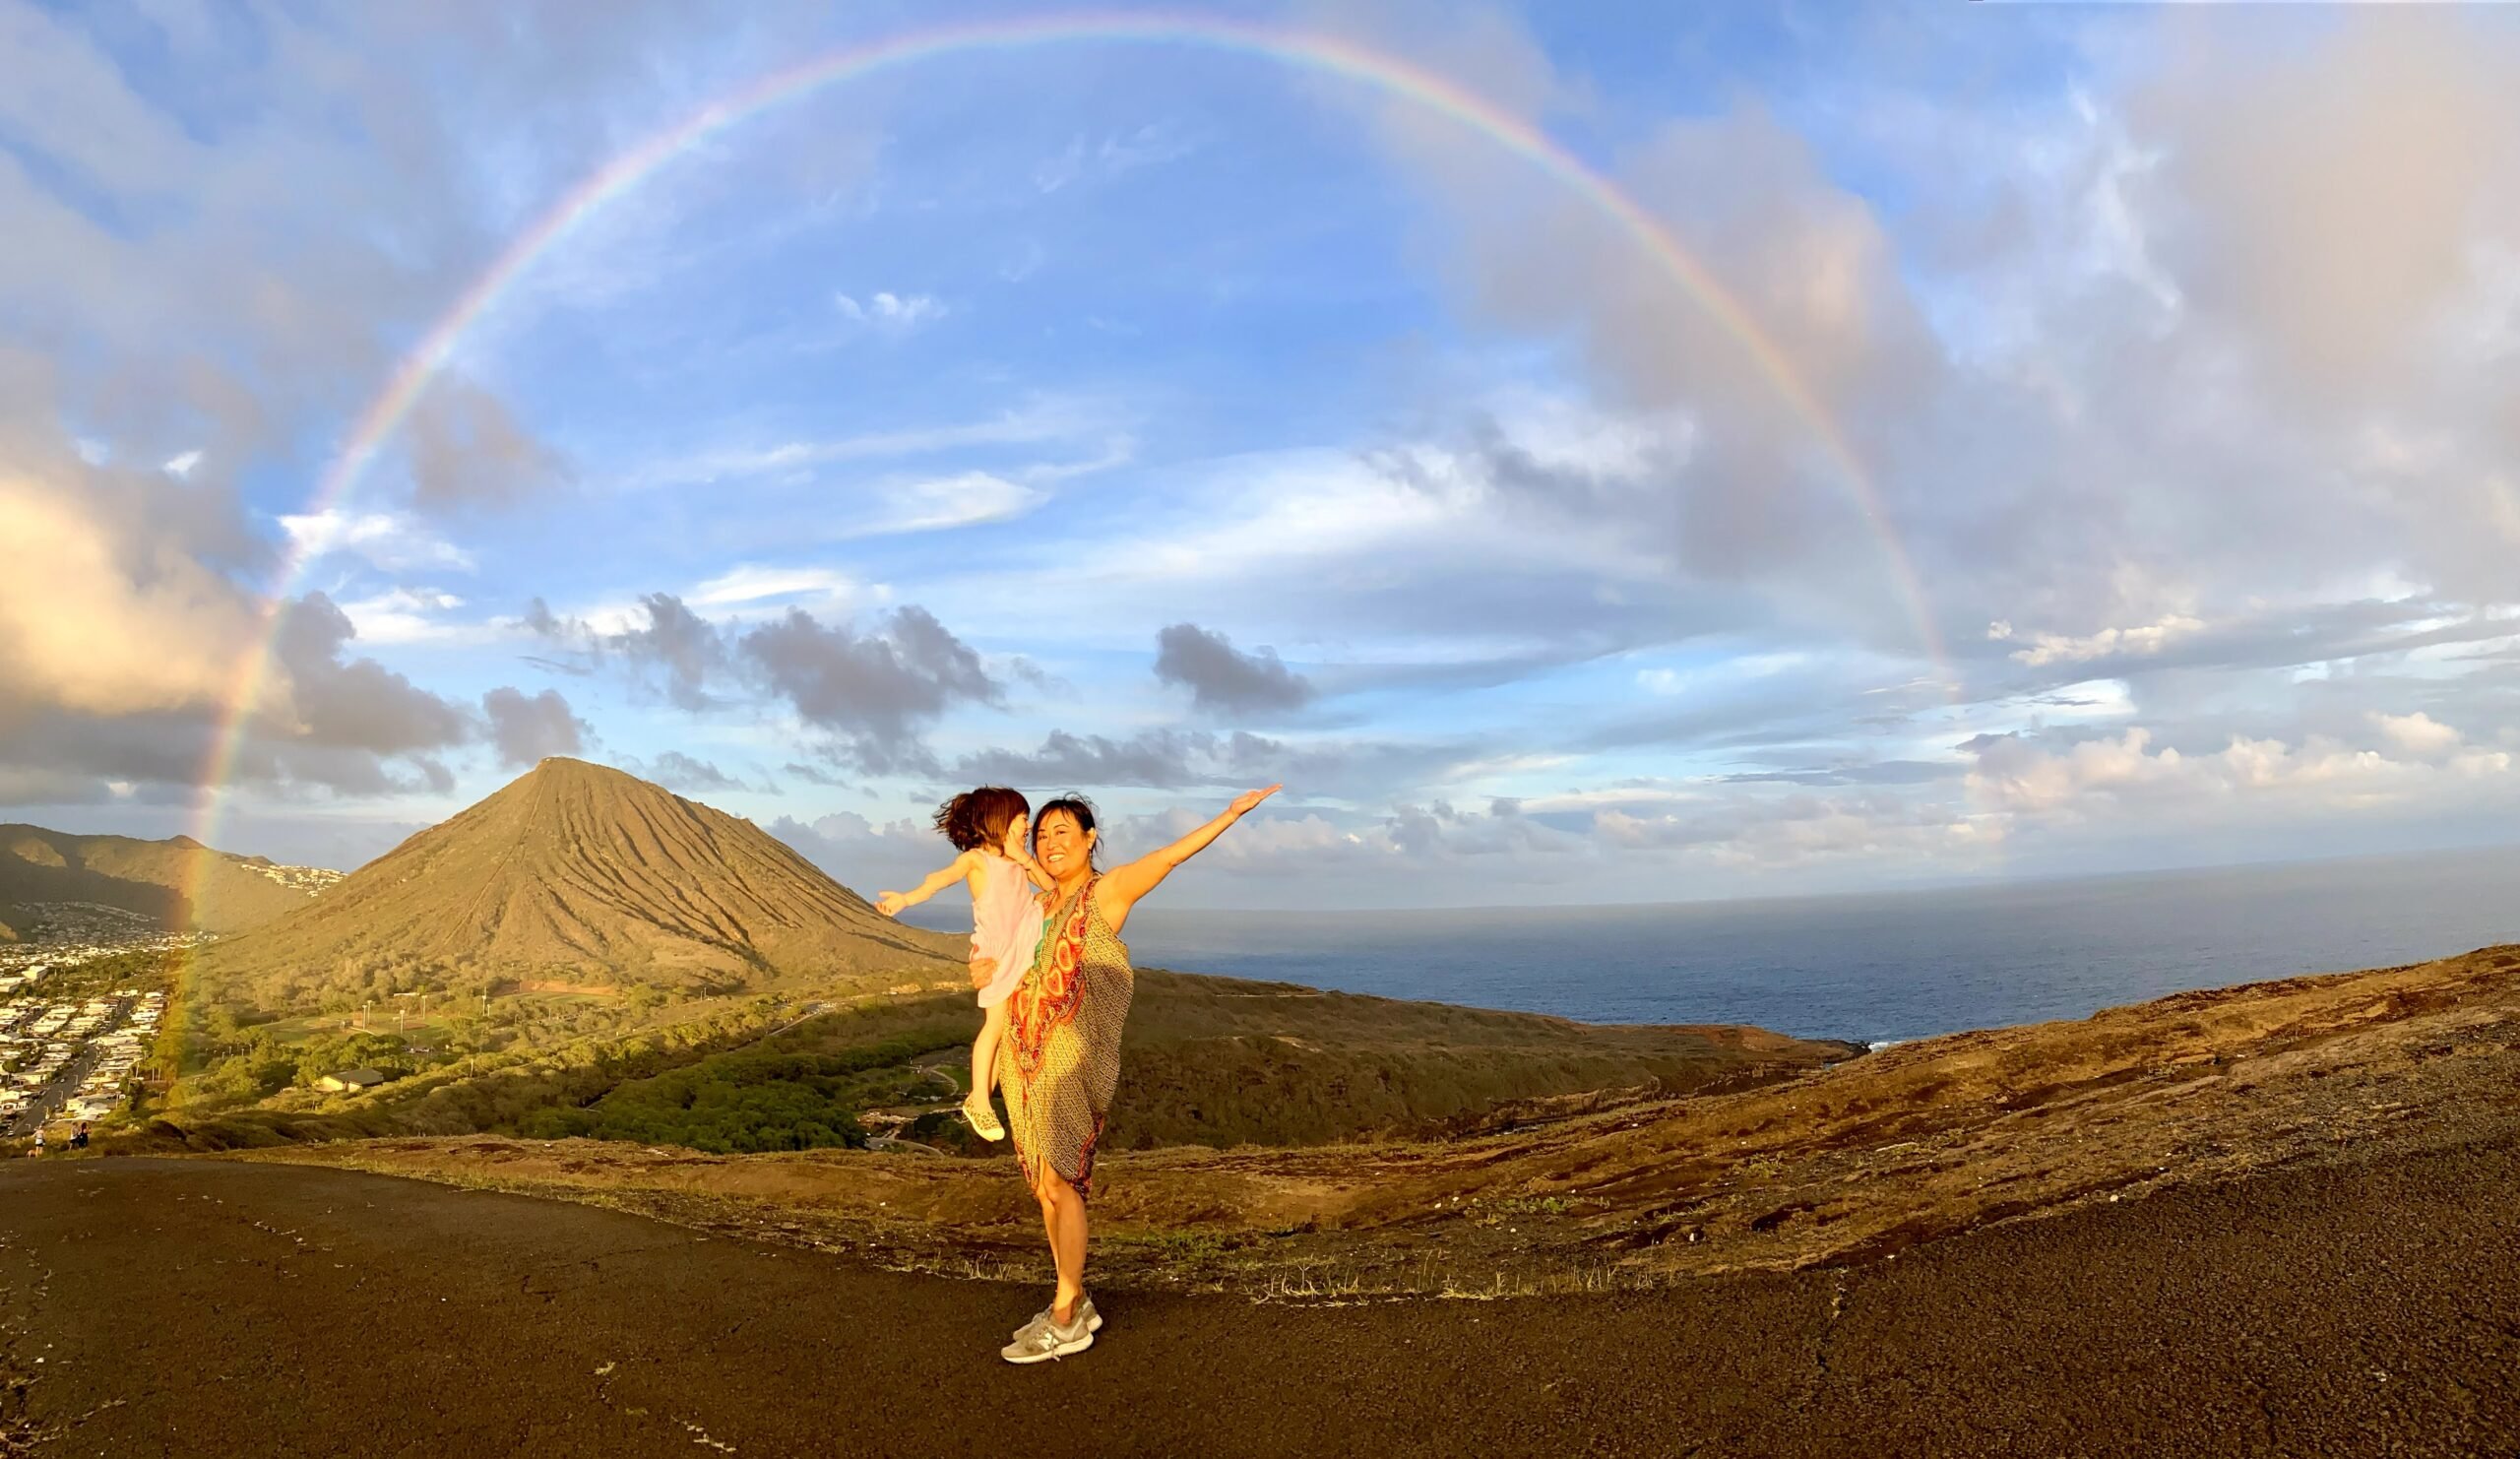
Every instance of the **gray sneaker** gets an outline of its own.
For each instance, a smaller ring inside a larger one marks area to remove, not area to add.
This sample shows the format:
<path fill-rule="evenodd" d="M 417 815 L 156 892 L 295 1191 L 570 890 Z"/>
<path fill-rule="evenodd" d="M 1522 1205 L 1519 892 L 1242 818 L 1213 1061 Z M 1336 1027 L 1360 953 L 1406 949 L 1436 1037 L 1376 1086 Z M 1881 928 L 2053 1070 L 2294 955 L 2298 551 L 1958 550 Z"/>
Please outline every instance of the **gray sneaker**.
<path fill-rule="evenodd" d="M 1095 1308 L 1090 1295 L 1079 1298 L 1077 1316 L 1085 1323 L 1088 1332 L 1098 1332 L 1103 1327 L 1103 1320 Z M 1033 1327 L 1050 1323 L 1054 1302 L 1034 1315 L 1025 1326 L 1015 1330 L 1014 1337 L 1019 1340 Z"/>
<path fill-rule="evenodd" d="M 1017 1333 L 1015 1340 L 1001 1350 L 1002 1359 L 1012 1364 L 1028 1364 L 1061 1358 L 1086 1350 L 1095 1343 L 1095 1335 L 1084 1314 L 1080 1312 L 1076 1321 L 1063 1327 L 1051 1321 L 1045 1313 Z"/>

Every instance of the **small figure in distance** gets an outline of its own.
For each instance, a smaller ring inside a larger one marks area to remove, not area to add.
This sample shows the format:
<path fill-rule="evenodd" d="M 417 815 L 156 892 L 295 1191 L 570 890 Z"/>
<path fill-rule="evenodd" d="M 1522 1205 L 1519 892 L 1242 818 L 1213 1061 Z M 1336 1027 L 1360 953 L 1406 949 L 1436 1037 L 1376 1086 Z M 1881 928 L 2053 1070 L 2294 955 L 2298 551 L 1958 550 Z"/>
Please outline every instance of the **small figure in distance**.
<path fill-rule="evenodd" d="M 1020 793 L 1005 787 L 980 787 L 954 796 L 938 808 L 933 824 L 959 852 L 955 859 L 908 893 L 880 892 L 876 909 L 888 918 L 923 902 L 957 881 L 968 881 L 974 909 L 969 974 L 986 1015 L 973 1047 L 970 1092 L 961 1106 L 965 1118 L 982 1138 L 995 1143 L 1007 1135 L 990 1102 L 998 1047 L 1007 1028 L 1010 996 L 1033 966 L 1045 917 L 1032 887 L 1048 888 L 1050 881 L 1026 849 L 1031 805 Z"/>
<path fill-rule="evenodd" d="M 86 1148 L 90 1142 L 88 1122 L 82 1120 L 76 1127 L 72 1141 L 73 1148 Z"/>

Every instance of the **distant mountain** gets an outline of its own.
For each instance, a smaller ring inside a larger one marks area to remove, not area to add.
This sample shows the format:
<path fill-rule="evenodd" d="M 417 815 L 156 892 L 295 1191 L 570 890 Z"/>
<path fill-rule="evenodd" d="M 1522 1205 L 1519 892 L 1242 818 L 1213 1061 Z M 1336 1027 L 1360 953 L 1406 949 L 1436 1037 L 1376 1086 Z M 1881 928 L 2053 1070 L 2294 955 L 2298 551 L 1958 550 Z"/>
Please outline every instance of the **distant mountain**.
<path fill-rule="evenodd" d="M 197 927 L 224 934 L 245 930 L 300 908 L 340 874 L 319 868 L 281 866 L 266 859 L 219 852 L 183 835 L 155 842 L 117 836 L 81 836 L 21 824 L 0 825 L 0 923 L 23 935 L 41 911 L 26 905 L 48 902 L 90 902 L 142 913 L 173 928 Z"/>
<path fill-rule="evenodd" d="M 284 919 L 205 952 L 204 973 L 284 1004 L 332 988 L 365 987 L 398 974 L 456 980 L 502 978 L 558 984 L 725 986 L 907 968 L 928 978 L 961 962 L 957 940 L 894 922 L 752 823 L 694 802 L 619 771 L 553 757 L 471 808 L 415 835 Z"/>

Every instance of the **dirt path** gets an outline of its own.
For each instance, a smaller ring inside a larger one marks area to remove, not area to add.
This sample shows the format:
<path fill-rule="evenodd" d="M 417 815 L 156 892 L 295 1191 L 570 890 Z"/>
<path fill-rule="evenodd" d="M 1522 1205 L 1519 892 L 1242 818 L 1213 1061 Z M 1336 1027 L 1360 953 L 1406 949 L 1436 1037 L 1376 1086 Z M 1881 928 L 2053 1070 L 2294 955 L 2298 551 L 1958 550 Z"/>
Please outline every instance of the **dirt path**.
<path fill-rule="evenodd" d="M 1040 1291 L 872 1272 L 829 1256 L 716 1237 L 601 1210 L 335 1171 L 213 1161 L 17 1161 L 0 1181 L 0 1453 L 365 1455 L 1013 1454 L 1077 1450 L 1120 1454 L 2510 1454 L 2520 1445 L 2520 1145 L 2505 1143 L 2162 1194 L 1943 1240 L 1857 1270 L 1697 1281 L 1659 1296 L 1300 1306 L 1107 1292 L 1102 1343 L 1066 1364 L 1017 1371 L 993 1356 Z"/>

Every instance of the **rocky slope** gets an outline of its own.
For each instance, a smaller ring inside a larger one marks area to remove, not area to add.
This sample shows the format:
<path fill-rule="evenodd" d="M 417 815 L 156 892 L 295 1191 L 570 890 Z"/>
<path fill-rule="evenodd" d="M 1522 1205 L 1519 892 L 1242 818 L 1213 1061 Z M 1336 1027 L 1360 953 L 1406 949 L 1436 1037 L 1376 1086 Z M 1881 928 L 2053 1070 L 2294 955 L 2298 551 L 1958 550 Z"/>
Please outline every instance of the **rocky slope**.
<path fill-rule="evenodd" d="M 415 835 L 286 918 L 209 950 L 202 962 L 210 985 L 239 988 L 283 1007 L 330 985 L 356 985 L 375 973 L 416 972 L 439 977 L 508 977 L 599 987 L 641 982 L 709 986 L 754 985 L 785 977 L 825 978 L 906 968 L 924 976 L 959 968 L 956 941 L 896 923 L 756 826 L 617 771 L 555 757 L 460 814 Z"/>

